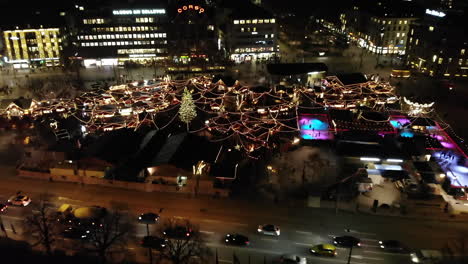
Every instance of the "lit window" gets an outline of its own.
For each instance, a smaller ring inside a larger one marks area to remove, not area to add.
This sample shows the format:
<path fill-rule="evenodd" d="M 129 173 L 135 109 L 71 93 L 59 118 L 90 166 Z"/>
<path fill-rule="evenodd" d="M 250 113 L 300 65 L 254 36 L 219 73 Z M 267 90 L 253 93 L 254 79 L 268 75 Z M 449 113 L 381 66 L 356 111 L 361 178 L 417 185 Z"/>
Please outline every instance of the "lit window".
<path fill-rule="evenodd" d="M 405 34 L 404 32 L 400 34 L 402 35 L 400 36 L 405 37 L 406 33 Z"/>
<path fill-rule="evenodd" d="M 432 61 L 435 62 L 437 59 L 437 55 L 433 55 Z"/>
<path fill-rule="evenodd" d="M 400 33 L 397 33 L 396 37 L 400 37 Z"/>
<path fill-rule="evenodd" d="M 245 24 L 245 20 L 240 20 L 240 24 Z"/>
<path fill-rule="evenodd" d="M 265 38 L 268 38 L 268 34 L 265 34 Z"/>
<path fill-rule="evenodd" d="M 275 23 L 275 19 L 270 19 L 270 23 Z"/>
<path fill-rule="evenodd" d="M 256 31 L 256 27 L 253 27 L 253 31 L 255 32 Z"/>
<path fill-rule="evenodd" d="M 463 59 L 459 59 L 458 64 L 461 65 L 463 64 Z"/>
<path fill-rule="evenodd" d="M 270 23 L 270 20 L 269 19 L 265 19 L 264 22 L 265 23 Z"/>
<path fill-rule="evenodd" d="M 391 19 L 389 22 L 388 20 L 388 24 L 392 24 L 392 23 Z"/>
<path fill-rule="evenodd" d="M 443 62 L 443 58 L 439 58 L 438 60 L 438 64 L 442 64 Z"/>
<path fill-rule="evenodd" d="M 253 24 L 257 24 L 258 20 L 257 19 L 253 19 L 252 22 Z"/>
<path fill-rule="evenodd" d="M 274 36 L 274 34 L 271 34 L 271 38 L 275 37 Z"/>
<path fill-rule="evenodd" d="M 461 49 L 460 54 L 463 55 L 465 54 L 465 49 Z"/>
<path fill-rule="evenodd" d="M 414 29 L 411 30 L 411 35 L 415 34 L 414 33 Z"/>
<path fill-rule="evenodd" d="M 244 32 L 244 28 L 242 26 L 241 31 L 242 32 Z"/>
<path fill-rule="evenodd" d="M 430 32 L 434 31 L 434 27 L 433 26 L 429 26 L 429 31 L 432 31 Z"/>
<path fill-rule="evenodd" d="M 403 21 L 401 20 L 400 19 L 399 24 L 402 24 Z"/>
<path fill-rule="evenodd" d="M 263 23 L 264 20 L 263 19 L 259 19 L 258 22 L 258 23 L 262 24 L 260 23 Z"/>
<path fill-rule="evenodd" d="M 251 22 L 251 20 L 246 20 L 246 24 L 250 24 Z"/>
<path fill-rule="evenodd" d="M 402 38 L 399 43 L 400 44 L 404 44 L 404 40 Z"/>
<path fill-rule="evenodd" d="M 234 20 L 234 24 L 239 24 L 239 20 Z"/>

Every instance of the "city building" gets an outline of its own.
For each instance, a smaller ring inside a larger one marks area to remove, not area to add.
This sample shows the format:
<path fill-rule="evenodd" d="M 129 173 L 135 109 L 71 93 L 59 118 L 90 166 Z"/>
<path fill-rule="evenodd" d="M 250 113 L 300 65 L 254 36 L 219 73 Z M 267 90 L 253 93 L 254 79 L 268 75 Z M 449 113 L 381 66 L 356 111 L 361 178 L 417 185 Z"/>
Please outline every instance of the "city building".
<path fill-rule="evenodd" d="M 465 17 L 457 12 L 451 12 L 427 9 L 425 17 L 413 25 L 410 31 L 407 63 L 416 71 L 437 77 L 453 77 L 457 78 L 462 77 L 468 77 L 468 34 L 464 27 Z"/>
<path fill-rule="evenodd" d="M 362 47 L 374 53 L 381 54 L 397 54 L 404 55 L 406 52 L 406 47 L 411 23 L 416 20 L 416 14 L 415 7 L 410 2 L 404 1 L 393 3 L 383 1 L 376 3 L 368 3 L 364 1 L 359 4 L 354 5 L 351 9 L 341 15 L 340 18 L 342 27 L 341 30 L 346 33 Z"/>
<path fill-rule="evenodd" d="M 128 5 L 123 8 L 113 7 L 115 8 L 106 7 L 99 9 L 95 9 L 85 10 L 82 15 L 78 18 L 77 25 L 76 42 L 78 46 L 76 57 L 81 57 L 86 67 L 106 66 L 115 65 L 125 65 L 126 63 L 149 64 L 153 64 L 154 62 L 167 59 L 168 53 L 167 27 L 168 19 L 165 8 L 145 7 L 137 7 L 132 5 Z"/>
<path fill-rule="evenodd" d="M 226 63 L 225 56 L 224 39 L 223 35 L 216 23 L 216 16 L 217 12 L 216 5 L 213 1 L 191 0 L 180 0 L 176 1 L 170 1 L 168 8 L 168 14 L 170 21 L 168 37 L 169 47 L 168 58 L 166 72 L 173 74 L 182 74 L 187 75 L 205 73 L 224 72 Z"/>
<path fill-rule="evenodd" d="M 7 30 L 3 31 L 3 42 L 5 55 L 4 60 L 7 63 L 13 65 L 15 69 L 44 66 L 60 66 L 60 62 L 61 44 L 62 40 L 60 36 L 60 28 L 54 28 L 22 29 L 17 28 L 13 30 Z"/>
<path fill-rule="evenodd" d="M 230 55 L 230 59 L 236 62 L 252 61 L 262 59 L 270 59 L 279 55 L 278 34 L 278 26 L 275 17 L 271 14 L 258 6 L 252 5 L 247 8 L 242 10 L 238 10 L 234 12 L 228 26 L 229 35 L 228 39 Z"/>

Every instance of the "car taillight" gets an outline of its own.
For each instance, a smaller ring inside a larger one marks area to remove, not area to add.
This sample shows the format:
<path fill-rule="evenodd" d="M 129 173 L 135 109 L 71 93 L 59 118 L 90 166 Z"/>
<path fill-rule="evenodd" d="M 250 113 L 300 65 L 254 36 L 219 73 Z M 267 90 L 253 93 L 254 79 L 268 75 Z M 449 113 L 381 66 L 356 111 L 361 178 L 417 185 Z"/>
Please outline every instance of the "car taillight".
<path fill-rule="evenodd" d="M 249 245 L 251 243 L 248 241 L 246 241 L 245 244 Z"/>
<path fill-rule="evenodd" d="M 189 235 L 190 237 L 190 233 L 186 233 L 187 238 Z"/>

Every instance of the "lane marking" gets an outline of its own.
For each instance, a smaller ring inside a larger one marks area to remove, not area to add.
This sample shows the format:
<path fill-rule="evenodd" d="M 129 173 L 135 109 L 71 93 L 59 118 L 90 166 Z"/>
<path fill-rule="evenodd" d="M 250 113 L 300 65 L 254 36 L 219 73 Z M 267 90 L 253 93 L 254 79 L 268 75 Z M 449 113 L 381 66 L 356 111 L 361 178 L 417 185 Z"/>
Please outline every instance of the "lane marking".
<path fill-rule="evenodd" d="M 349 233 L 354 233 L 366 235 L 376 236 L 378 234 L 365 232 L 361 232 L 354 230 L 349 230 Z M 346 233 L 346 230 L 345 231 Z"/>
<path fill-rule="evenodd" d="M 309 235 L 313 235 L 313 233 L 312 232 L 304 231 L 296 230 L 296 233 L 304 234 Z"/>
<path fill-rule="evenodd" d="M 294 244 L 306 246 L 310 247 L 313 246 L 309 243 L 306 243 L 294 242 Z"/>
<path fill-rule="evenodd" d="M 382 258 L 378 258 L 368 257 L 360 255 L 353 255 L 350 257 L 358 259 L 362 259 L 377 260 L 385 260 Z"/>
<path fill-rule="evenodd" d="M 363 252 L 367 253 L 376 254 L 383 254 L 397 256 L 405 256 L 405 253 L 396 253 L 390 252 L 380 251 L 364 250 Z"/>
<path fill-rule="evenodd" d="M 378 242 L 381 240 L 373 239 L 366 238 L 362 238 L 360 239 L 366 241 Z"/>
<path fill-rule="evenodd" d="M 16 220 L 23 220 L 26 218 L 22 217 L 18 217 L 14 216 L 3 215 L 2 217 L 4 218 L 8 218 Z"/>
<path fill-rule="evenodd" d="M 229 260 L 218 259 L 219 262 L 228 263 L 233 263 L 233 261 Z"/>
<path fill-rule="evenodd" d="M 261 238 L 261 240 L 275 242 L 279 242 L 279 240 L 272 239 L 268 238 Z"/>
<path fill-rule="evenodd" d="M 207 231 L 201 230 L 198 232 L 208 234 L 214 234 L 214 232 L 212 231 Z"/>

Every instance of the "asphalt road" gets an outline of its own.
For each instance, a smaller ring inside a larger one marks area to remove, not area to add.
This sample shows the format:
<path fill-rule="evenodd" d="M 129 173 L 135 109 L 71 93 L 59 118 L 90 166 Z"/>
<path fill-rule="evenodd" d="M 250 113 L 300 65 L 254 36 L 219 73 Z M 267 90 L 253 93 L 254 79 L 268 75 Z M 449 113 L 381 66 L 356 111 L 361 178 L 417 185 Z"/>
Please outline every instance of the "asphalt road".
<path fill-rule="evenodd" d="M 440 248 L 449 240 L 454 239 L 468 230 L 467 224 L 462 223 L 429 221 L 394 217 L 370 216 L 340 212 L 337 216 L 331 209 L 314 209 L 286 206 L 274 206 L 270 204 L 253 201 L 216 200 L 208 197 L 191 198 L 175 194 L 145 193 L 93 186 L 81 186 L 74 184 L 49 182 L 19 179 L 8 177 L 3 168 L 0 199 L 4 200 L 19 190 L 31 196 L 34 202 L 40 193 L 47 192 L 56 196 L 52 203 L 57 207 L 66 202 L 75 206 L 98 205 L 109 207 L 117 201 L 128 203 L 129 212 L 135 220 L 137 215 L 142 212 L 153 211 L 157 212 L 159 208 L 164 207 L 161 219 L 172 217 L 188 218 L 199 226 L 210 247 L 218 251 L 219 258 L 225 263 L 231 263 L 234 252 L 243 263 L 247 263 L 250 256 L 250 263 L 263 263 L 265 258 L 269 264 L 282 254 L 290 253 L 308 257 L 310 263 L 346 263 L 347 259 L 348 249 L 338 249 L 338 254 L 336 258 L 314 257 L 307 252 L 310 246 L 321 243 L 330 243 L 333 236 L 346 234 L 345 228 L 351 229 L 351 235 L 358 237 L 362 240 L 362 248 L 353 250 L 352 263 L 410 263 L 409 256 L 382 252 L 378 246 L 378 241 L 382 239 L 398 239 L 412 248 Z M 22 208 L 11 207 L 2 217 L 8 232 L 12 234 L 11 222 L 15 227 L 16 232 L 21 234 L 21 223 L 32 207 Z M 240 233 L 250 237 L 251 245 L 245 248 L 226 246 L 222 240 L 225 234 L 232 232 Z M 146 261 L 146 251 L 137 245 L 137 241 L 146 234 L 146 226 L 137 224 L 134 241 L 129 246 L 129 250 L 133 251 L 140 261 Z M 268 223 L 281 226 L 281 237 L 270 237 L 257 234 L 257 225 Z M 154 232 L 155 225 L 150 232 Z"/>

